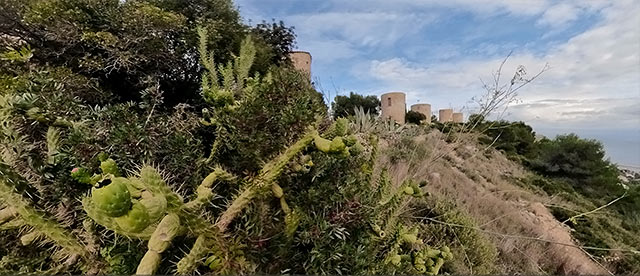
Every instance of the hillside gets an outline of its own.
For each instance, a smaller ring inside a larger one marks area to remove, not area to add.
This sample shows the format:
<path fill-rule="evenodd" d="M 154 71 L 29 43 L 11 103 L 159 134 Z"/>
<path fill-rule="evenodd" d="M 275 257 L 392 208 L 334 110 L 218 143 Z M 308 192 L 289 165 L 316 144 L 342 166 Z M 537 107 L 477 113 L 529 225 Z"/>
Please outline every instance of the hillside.
<path fill-rule="evenodd" d="M 576 205 L 559 194 L 547 194 L 538 187 L 525 184 L 534 174 L 518 162 L 510 159 L 502 152 L 476 142 L 478 135 L 471 133 L 452 133 L 458 136 L 454 142 L 435 128 L 425 131 L 418 127 L 409 125 L 408 130 L 386 143 L 386 156 L 378 163 L 378 168 L 388 168 L 395 181 L 399 183 L 404 179 L 428 179 L 427 189 L 437 201 L 450 202 L 453 207 L 444 207 L 442 213 L 434 212 L 430 221 L 451 232 L 454 252 L 465 257 L 454 261 L 451 269 L 457 273 L 490 273 L 571 274 L 593 274 L 624 273 L 616 265 L 605 261 L 610 259 L 595 256 L 581 248 L 594 241 L 589 241 L 585 244 L 574 236 L 576 230 L 566 224 L 561 223 L 552 213 L 552 209 L 561 206 L 577 209 Z M 472 231 L 488 241 L 483 244 L 457 236 L 456 232 Z M 597 212 L 591 216 L 607 216 L 605 211 L 601 215 Z M 628 232 L 618 227 L 619 234 Z M 463 214 L 461 219 L 456 217 L 459 212 Z M 628 243 L 628 248 L 633 249 L 633 243 Z M 443 208 L 434 204 L 433 209 Z M 462 224 L 457 221 L 467 221 Z"/>
<path fill-rule="evenodd" d="M 432 275 L 447 274 L 591 274 L 640 272 L 640 182 L 631 180 L 620 186 L 619 170 L 605 158 L 601 143 L 571 134 L 536 140 L 532 128 L 523 122 L 489 121 L 483 119 L 513 102 L 518 89 L 539 76 L 527 77 L 523 66 L 518 68 L 510 80 L 496 80 L 479 99 L 480 111 L 464 123 L 462 113 L 444 123 L 432 122 L 426 114 L 407 113 L 403 98 L 396 122 L 378 114 L 382 102 L 375 96 L 350 95 L 326 100 L 310 77 L 310 55 L 294 51 L 294 29 L 276 21 L 247 26 L 231 0 L 51 0 L 0 0 L 0 274 L 227 275 Z"/>

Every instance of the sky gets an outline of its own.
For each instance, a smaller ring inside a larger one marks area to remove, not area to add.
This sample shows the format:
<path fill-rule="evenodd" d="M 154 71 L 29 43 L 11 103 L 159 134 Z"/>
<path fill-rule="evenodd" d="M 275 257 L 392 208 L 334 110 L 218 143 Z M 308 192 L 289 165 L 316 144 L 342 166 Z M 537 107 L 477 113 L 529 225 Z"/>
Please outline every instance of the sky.
<path fill-rule="evenodd" d="M 471 99 L 485 93 L 482 82 L 489 82 L 502 61 L 511 53 L 503 69 L 504 80 L 510 80 L 519 65 L 525 66 L 528 78 L 548 67 L 539 77 L 518 91 L 518 100 L 510 105 L 503 117 L 509 120 L 521 120 L 531 125 L 537 133 L 550 137 L 560 134 L 573 132 L 583 137 L 601 140 L 611 160 L 621 165 L 640 166 L 640 0 L 426 0 L 234 0 L 244 19 L 249 24 L 276 19 L 296 28 L 297 48 L 312 53 L 312 74 L 317 87 L 330 99 L 350 92 L 377 95 L 392 91 L 401 91 L 407 93 L 407 106 L 417 103 L 430 103 L 434 112 L 445 107 L 468 112 L 477 108 Z"/>

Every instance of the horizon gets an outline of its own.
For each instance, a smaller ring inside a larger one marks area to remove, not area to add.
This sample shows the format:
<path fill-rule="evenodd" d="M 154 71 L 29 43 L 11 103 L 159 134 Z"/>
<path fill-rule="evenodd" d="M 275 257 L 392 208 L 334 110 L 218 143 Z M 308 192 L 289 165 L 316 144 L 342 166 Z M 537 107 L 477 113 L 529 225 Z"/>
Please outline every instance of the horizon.
<path fill-rule="evenodd" d="M 407 106 L 418 103 L 430 103 L 433 111 L 444 108 L 464 111 L 466 119 L 474 108 L 471 99 L 484 93 L 481 80 L 489 80 L 504 58 L 512 53 L 502 72 L 510 78 L 519 65 L 525 66 L 529 77 L 536 74 L 548 63 L 551 68 L 519 92 L 518 102 L 512 104 L 503 119 L 527 122 L 536 132 L 552 138 L 560 134 L 575 133 L 582 137 L 601 141 L 610 160 L 621 165 L 640 166 L 640 39 L 640 33 L 635 30 L 640 24 L 640 3 L 636 1 L 474 1 L 464 0 L 443 2 L 402 0 L 391 3 L 379 0 L 368 0 L 355 2 L 330 1 L 254 0 L 237 0 L 236 4 L 244 20 L 252 24 L 264 21 L 281 20 L 288 26 L 294 26 L 297 37 L 297 50 L 310 52 L 313 58 L 312 75 L 318 88 L 331 100 L 337 95 L 347 95 L 351 92 L 379 96 L 386 92 L 401 91 L 407 94 Z"/>

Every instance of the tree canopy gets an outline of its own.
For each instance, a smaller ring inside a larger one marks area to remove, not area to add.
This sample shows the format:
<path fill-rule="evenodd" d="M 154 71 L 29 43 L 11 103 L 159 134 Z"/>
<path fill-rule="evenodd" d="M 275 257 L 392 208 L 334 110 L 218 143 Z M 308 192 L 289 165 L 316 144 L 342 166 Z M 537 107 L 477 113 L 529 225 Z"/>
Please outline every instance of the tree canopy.
<path fill-rule="evenodd" d="M 128 1 L 110 0 L 55 0 L 49 1 L 27 0 L 8 0 L 0 2 L 0 46 L 13 46 L 17 43 L 26 43 L 35 49 L 32 62 L 36 64 L 47 64 L 51 66 L 63 66 L 78 74 L 96 81 L 101 88 L 117 96 L 116 101 L 140 100 L 140 91 L 148 87 L 149 81 L 158 83 L 166 104 L 173 105 L 182 102 L 195 103 L 199 96 L 199 80 L 202 68 L 199 64 L 197 26 L 204 28 L 211 34 L 206 44 L 213 50 L 213 58 L 217 63 L 225 64 L 238 54 L 241 40 L 249 33 L 253 33 L 258 47 L 255 65 L 252 72 L 265 73 L 273 61 L 286 60 L 286 53 L 296 41 L 293 31 L 282 23 L 260 24 L 253 29 L 243 23 L 231 0 L 132 0 Z"/>
<path fill-rule="evenodd" d="M 378 110 L 380 105 L 380 101 L 377 96 L 371 95 L 365 96 L 351 92 L 349 96 L 339 95 L 334 98 L 334 102 L 332 104 L 332 108 L 334 117 L 346 117 L 354 114 L 356 107 L 362 107 L 364 111 L 372 115 L 378 115 Z"/>
<path fill-rule="evenodd" d="M 493 144 L 496 149 L 504 150 L 508 154 L 515 154 L 527 157 L 534 154 L 535 133 L 531 127 L 525 123 L 520 121 L 516 122 L 502 121 L 482 121 L 482 118 L 471 116 L 469 121 L 471 125 L 481 130 L 486 136 L 480 140 L 486 144 Z"/>
<path fill-rule="evenodd" d="M 537 157 L 531 160 L 531 166 L 536 170 L 546 175 L 557 176 L 582 180 L 597 177 L 608 177 L 612 178 L 613 182 L 617 183 L 617 170 L 609 161 L 605 159 L 605 153 L 602 143 L 596 140 L 590 139 L 583 139 L 574 134 L 560 135 L 552 139 L 544 139 L 537 143 L 538 151 Z"/>

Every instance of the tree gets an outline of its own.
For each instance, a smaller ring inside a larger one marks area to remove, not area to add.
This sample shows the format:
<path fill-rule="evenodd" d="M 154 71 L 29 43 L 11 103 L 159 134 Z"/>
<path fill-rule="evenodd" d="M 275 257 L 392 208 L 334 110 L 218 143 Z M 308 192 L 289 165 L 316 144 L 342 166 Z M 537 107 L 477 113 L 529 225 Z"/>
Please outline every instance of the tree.
<path fill-rule="evenodd" d="M 271 23 L 264 21 L 254 27 L 250 31 L 254 37 L 259 50 L 256 55 L 256 59 L 253 66 L 254 70 L 264 74 L 271 65 L 290 64 L 289 54 L 295 45 L 296 36 L 294 32 L 294 28 L 285 26 L 283 21 L 276 22 L 274 19 Z"/>
<path fill-rule="evenodd" d="M 422 123 L 420 122 L 426 119 L 426 116 L 423 114 L 422 113 L 411 110 L 406 113 L 405 119 L 407 123 L 412 123 L 418 125 Z"/>
<path fill-rule="evenodd" d="M 547 176 L 565 179 L 581 190 L 583 194 L 594 196 L 601 196 L 608 193 L 619 195 L 621 187 L 618 183 L 618 178 L 619 172 L 615 165 L 605 159 L 605 153 L 602 143 L 596 140 L 590 139 L 582 139 L 573 133 L 566 135 L 560 135 L 552 140 L 546 138 L 536 143 L 538 152 L 535 159 L 530 160 L 529 166 L 536 171 Z"/>
<path fill-rule="evenodd" d="M 141 97 L 140 91 L 148 88 L 149 83 L 158 83 L 165 105 L 170 106 L 186 102 L 197 105 L 199 98 L 200 80 L 202 68 L 199 64 L 197 26 L 204 27 L 211 35 L 206 45 L 213 49 L 213 58 L 217 64 L 225 64 L 238 54 L 241 41 L 250 32 L 256 34 L 260 63 L 253 68 L 252 74 L 257 71 L 264 73 L 274 60 L 280 59 L 291 46 L 294 38 L 293 30 L 281 24 L 259 25 L 251 31 L 242 21 L 231 0 L 147 0 L 129 1 L 107 0 L 57 0 L 49 1 L 27 0 L 2 0 L 0 6 L 0 47 L 13 46 L 18 42 L 29 44 L 35 49 L 32 63 L 36 65 L 65 66 L 75 73 L 96 81 L 101 88 L 117 96 L 111 100 L 117 102 L 138 101 Z"/>
<path fill-rule="evenodd" d="M 350 115 L 354 115 L 355 109 L 357 107 L 362 107 L 365 111 L 374 116 L 378 115 L 378 109 L 380 105 L 380 100 L 375 96 L 371 95 L 367 96 L 363 96 L 355 93 L 351 91 L 349 97 L 341 95 L 335 97 L 332 105 L 333 113 L 334 117 L 346 117 Z"/>
<path fill-rule="evenodd" d="M 537 158 L 533 160 L 534 168 L 543 173 L 549 175 L 556 175 L 577 178 L 585 178 L 597 175 L 611 165 L 608 161 L 604 160 L 605 154 L 602 143 L 596 140 L 590 139 L 582 139 L 573 133 L 566 135 L 558 135 L 554 140 L 544 139 L 539 142 L 539 154 Z"/>
<path fill-rule="evenodd" d="M 477 123 L 476 128 L 483 132 L 487 137 L 479 139 L 486 144 L 492 144 L 496 149 L 503 150 L 508 154 L 515 154 L 527 157 L 534 154 L 535 133 L 531 127 L 523 122 L 496 121 L 492 122 Z M 479 116 L 473 116 L 472 114 L 470 121 L 477 122 L 482 122 L 482 118 Z"/>

